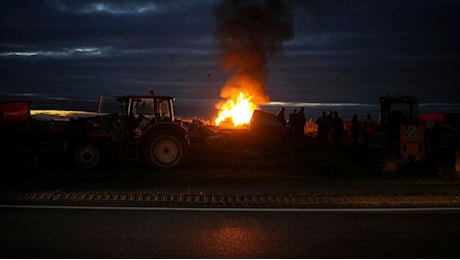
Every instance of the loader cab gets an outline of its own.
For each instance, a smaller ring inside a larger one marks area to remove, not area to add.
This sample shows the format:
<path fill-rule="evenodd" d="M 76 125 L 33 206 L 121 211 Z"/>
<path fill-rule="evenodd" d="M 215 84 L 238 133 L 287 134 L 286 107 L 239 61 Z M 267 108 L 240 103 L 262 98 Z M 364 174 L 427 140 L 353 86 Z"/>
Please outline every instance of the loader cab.
<path fill-rule="evenodd" d="M 390 130 L 390 131 L 394 128 L 398 128 L 402 124 L 406 124 L 414 122 L 418 120 L 419 115 L 418 106 L 418 102 L 415 96 L 401 96 L 395 97 L 385 96 L 379 98 L 380 108 L 379 121 L 379 125 L 382 130 Z"/>

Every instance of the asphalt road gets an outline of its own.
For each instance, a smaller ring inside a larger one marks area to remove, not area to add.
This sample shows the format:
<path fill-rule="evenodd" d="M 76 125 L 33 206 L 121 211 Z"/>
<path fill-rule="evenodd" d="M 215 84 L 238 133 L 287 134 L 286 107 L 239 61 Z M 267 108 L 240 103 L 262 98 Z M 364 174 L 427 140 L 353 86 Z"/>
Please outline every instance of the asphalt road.
<path fill-rule="evenodd" d="M 315 210 L 309 209 L 298 210 L 288 209 L 206 209 L 166 208 L 64 207 L 2 207 L 0 209 L 0 257 L 5 258 L 457 258 L 460 254 L 458 243 L 460 236 L 460 217 L 458 209 L 442 210 L 368 209 L 364 210 L 320 209 Z"/>
<path fill-rule="evenodd" d="M 459 240 L 460 222 L 458 207 L 460 203 L 459 182 L 426 181 L 394 182 L 380 179 L 365 181 L 343 180 L 295 181 L 282 175 L 265 178 L 247 178 L 239 176 L 203 175 L 199 172 L 154 176 L 141 171 L 124 171 L 116 174 L 88 175 L 45 170 L 8 172 L 0 184 L 0 257 L 5 258 L 457 258 L 460 252 L 456 244 Z"/>

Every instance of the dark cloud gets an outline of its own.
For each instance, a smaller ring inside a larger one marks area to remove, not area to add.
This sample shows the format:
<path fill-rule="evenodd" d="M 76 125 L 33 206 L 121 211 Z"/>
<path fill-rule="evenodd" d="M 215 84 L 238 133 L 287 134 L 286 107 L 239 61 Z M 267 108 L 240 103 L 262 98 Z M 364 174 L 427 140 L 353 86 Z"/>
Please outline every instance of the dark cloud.
<path fill-rule="evenodd" d="M 226 52 L 235 48 L 228 39 L 240 39 L 243 47 L 259 51 L 259 67 L 240 67 L 246 74 L 259 77 L 265 93 L 274 101 L 306 101 L 323 102 L 336 101 L 375 102 L 378 95 L 398 92 L 418 95 L 422 102 L 460 102 L 460 58 L 459 47 L 460 15 L 460 2 L 444 0 L 398 1 L 331 0 L 253 1 L 148 1 L 46 0 L 18 1 L 2 1 L 0 15 L 0 97 L 24 94 L 96 100 L 99 94 L 143 93 L 150 87 L 156 88 L 159 93 L 170 94 L 180 98 L 208 99 L 208 73 L 212 74 L 211 95 L 218 100 L 221 89 L 229 78 L 224 69 L 235 70 L 234 63 L 221 67 Z M 257 33 L 247 34 L 245 39 L 225 29 L 231 17 L 236 21 L 230 26 Z"/>
<path fill-rule="evenodd" d="M 80 93 L 89 97 L 112 92 L 118 94 L 135 93 L 153 87 L 175 90 L 190 85 L 190 80 L 200 67 L 207 66 L 202 73 L 206 75 L 212 62 L 211 16 L 198 15 L 202 13 L 211 14 L 211 5 L 205 1 L 194 3 L 186 1 L 77 1 L 53 0 L 55 1 L 33 1 L 29 6 L 27 2 L 13 1 L 4 13 L 0 27 L 2 34 L 0 45 L 0 63 L 3 73 L 2 94 L 16 90 L 20 92 L 42 92 L 53 95 L 76 95 Z M 195 78 L 193 88 L 198 88 Z M 191 93 L 201 93 L 197 90 Z"/>
<path fill-rule="evenodd" d="M 312 12 L 308 9 L 298 8 L 296 14 L 296 37 L 288 45 L 287 59 L 291 65 L 284 74 L 290 74 L 294 71 L 302 72 L 307 76 L 294 78 L 289 84 L 304 85 L 307 92 L 316 90 L 315 86 L 323 86 L 334 91 L 329 99 L 333 100 L 340 96 L 352 100 L 389 93 L 409 93 L 418 95 L 422 101 L 445 100 L 460 102 L 458 87 L 460 79 L 454 71 L 459 64 L 458 46 L 459 40 L 459 20 L 455 18 L 459 13 L 460 4 L 455 1 L 344 1 L 336 5 L 330 3 L 321 6 L 320 11 Z M 446 92 L 453 95 L 446 96 Z"/>

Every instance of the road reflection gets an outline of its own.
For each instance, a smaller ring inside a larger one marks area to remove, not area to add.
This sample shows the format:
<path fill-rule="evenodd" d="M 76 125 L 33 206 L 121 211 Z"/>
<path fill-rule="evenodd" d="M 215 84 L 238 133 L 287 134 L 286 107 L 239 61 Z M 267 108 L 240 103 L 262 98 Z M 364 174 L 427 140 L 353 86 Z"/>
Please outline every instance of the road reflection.
<path fill-rule="evenodd" d="M 199 231 L 199 236 L 200 240 L 196 249 L 199 253 L 208 252 L 210 256 L 220 258 L 244 258 L 252 256 L 259 256 L 263 255 L 268 256 L 276 255 L 276 249 L 270 246 L 272 243 L 271 238 L 272 232 L 270 231 L 273 227 L 263 225 L 263 223 L 255 220 L 247 221 L 241 221 L 227 218 L 220 221 L 211 223 Z"/>

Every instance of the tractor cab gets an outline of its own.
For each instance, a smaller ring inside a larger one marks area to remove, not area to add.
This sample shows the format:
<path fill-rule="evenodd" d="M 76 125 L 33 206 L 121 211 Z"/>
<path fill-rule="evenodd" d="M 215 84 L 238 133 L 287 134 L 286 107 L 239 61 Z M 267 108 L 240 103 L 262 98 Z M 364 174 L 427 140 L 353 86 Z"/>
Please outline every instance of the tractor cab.
<path fill-rule="evenodd" d="M 144 95 L 129 95 L 120 97 L 112 96 L 100 96 L 99 101 L 98 115 L 102 118 L 106 118 L 109 120 L 104 120 L 106 123 L 112 121 L 116 118 L 115 123 L 117 126 L 118 132 L 117 136 L 126 136 L 124 135 L 139 137 L 145 129 L 149 126 L 164 122 L 174 122 L 174 109 L 173 105 L 174 97 L 168 96 Z"/>

